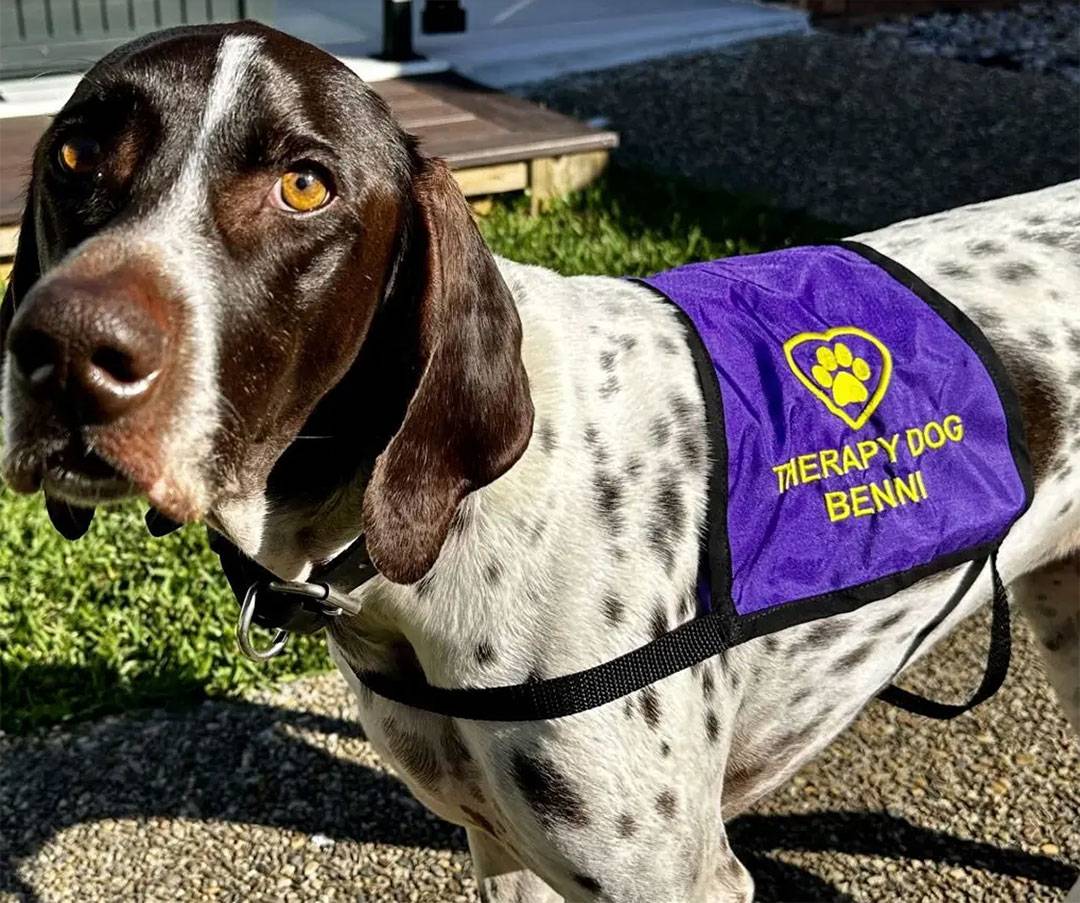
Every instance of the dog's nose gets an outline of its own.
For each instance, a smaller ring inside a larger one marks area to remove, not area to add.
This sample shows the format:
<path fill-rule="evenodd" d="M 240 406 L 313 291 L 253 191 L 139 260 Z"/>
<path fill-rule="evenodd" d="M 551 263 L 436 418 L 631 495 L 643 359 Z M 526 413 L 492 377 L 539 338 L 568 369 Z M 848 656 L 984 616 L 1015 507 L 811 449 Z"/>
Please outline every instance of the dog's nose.
<path fill-rule="evenodd" d="M 166 336 L 142 303 L 123 287 L 72 280 L 55 280 L 35 290 L 25 299 L 11 325 L 8 344 L 16 368 L 34 398 L 54 403 L 74 413 L 81 424 L 105 424 L 118 419 L 147 401 L 162 367 Z"/>

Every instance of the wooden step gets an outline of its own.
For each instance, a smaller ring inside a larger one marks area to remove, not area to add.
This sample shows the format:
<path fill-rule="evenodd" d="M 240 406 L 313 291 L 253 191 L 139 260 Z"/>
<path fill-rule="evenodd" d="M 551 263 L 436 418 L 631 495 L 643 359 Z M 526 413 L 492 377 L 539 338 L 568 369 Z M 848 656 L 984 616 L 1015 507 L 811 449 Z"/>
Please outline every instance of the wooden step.
<path fill-rule="evenodd" d="M 419 137 L 424 152 L 447 160 L 466 195 L 473 197 L 529 188 L 535 209 L 552 198 L 584 186 L 604 169 L 609 151 L 618 145 L 618 136 L 614 131 L 594 128 L 539 105 L 484 86 L 451 72 L 378 82 L 372 85 L 385 99 L 404 128 Z M 49 124 L 48 116 L 0 119 L 0 257 L 10 256 L 14 250 L 14 231 L 22 211 L 34 145 Z"/>

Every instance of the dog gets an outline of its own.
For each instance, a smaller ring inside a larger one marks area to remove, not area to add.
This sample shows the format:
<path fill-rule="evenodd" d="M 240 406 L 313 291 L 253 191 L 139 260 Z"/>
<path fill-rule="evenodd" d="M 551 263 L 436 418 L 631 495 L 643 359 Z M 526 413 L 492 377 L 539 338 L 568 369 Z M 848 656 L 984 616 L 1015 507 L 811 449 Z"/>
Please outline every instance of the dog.
<path fill-rule="evenodd" d="M 754 883 L 728 844 L 724 823 L 785 781 L 844 728 L 900 668 L 906 648 L 955 590 L 963 568 L 939 573 L 879 604 L 748 642 L 620 700 L 559 721 L 491 723 L 432 715 L 373 695 L 355 677 L 364 668 L 452 687 L 514 684 L 573 672 L 622 655 L 694 616 L 694 587 L 711 449 L 688 340 L 670 305 L 644 285 L 608 277 L 569 277 L 492 256 L 444 164 L 421 153 L 374 92 L 324 52 L 261 25 L 174 28 L 122 47 L 94 66 L 38 144 L 3 320 L 4 477 L 17 493 L 38 492 L 84 527 L 93 507 L 137 495 L 174 521 L 202 520 L 283 580 L 301 579 L 363 534 L 380 576 L 363 586 L 363 612 L 330 625 L 330 653 L 357 695 L 365 734 L 429 810 L 465 828 L 484 901 L 749 901 Z M 1071 725 L 1080 730 L 1080 594 L 1080 223 L 1076 183 L 897 224 L 859 239 L 916 272 L 966 312 L 990 338 L 1014 380 L 1033 463 L 1036 497 L 1001 549 L 1000 566 L 1017 605 L 1032 619 L 1051 680 Z M 920 655 L 989 598 L 986 574 L 920 647 Z"/>

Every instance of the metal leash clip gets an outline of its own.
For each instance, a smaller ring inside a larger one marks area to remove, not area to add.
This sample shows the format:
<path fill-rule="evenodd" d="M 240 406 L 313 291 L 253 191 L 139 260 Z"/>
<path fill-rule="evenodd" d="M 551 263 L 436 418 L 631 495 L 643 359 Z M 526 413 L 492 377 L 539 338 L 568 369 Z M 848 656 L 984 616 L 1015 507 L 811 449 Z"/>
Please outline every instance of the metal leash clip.
<path fill-rule="evenodd" d="M 258 649 L 252 641 L 251 628 L 260 594 L 264 592 L 300 596 L 315 603 L 318 609 L 317 614 L 325 618 L 339 617 L 347 611 L 352 614 L 359 612 L 359 605 L 353 600 L 332 591 L 328 584 L 301 582 L 272 581 L 265 583 L 254 582 L 248 587 L 241 605 L 236 634 L 239 647 L 245 656 L 256 662 L 264 662 L 283 652 L 292 631 L 278 627 L 269 646 Z"/>

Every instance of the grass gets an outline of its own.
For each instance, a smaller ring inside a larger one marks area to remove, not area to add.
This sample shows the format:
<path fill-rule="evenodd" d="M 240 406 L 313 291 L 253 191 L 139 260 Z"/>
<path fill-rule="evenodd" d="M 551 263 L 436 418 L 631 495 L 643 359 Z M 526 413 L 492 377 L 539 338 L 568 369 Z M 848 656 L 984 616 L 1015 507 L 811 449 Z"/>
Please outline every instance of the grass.
<path fill-rule="evenodd" d="M 188 527 L 162 540 L 149 538 L 136 505 L 99 512 L 88 534 L 75 544 L 64 541 L 51 529 L 40 497 L 18 497 L 0 490 L 0 728 L 13 733 L 135 707 L 185 704 L 208 695 L 227 694 L 331 667 L 320 637 L 294 639 L 287 654 L 266 665 L 254 665 L 237 652 L 232 634 L 237 607 L 200 528 Z M 567 274 L 596 273 L 642 275 L 686 262 L 815 241 L 838 234 L 825 224 L 775 210 L 758 201 L 712 193 L 633 172 L 614 170 L 598 183 L 537 217 L 529 217 L 527 199 L 500 200 L 480 224 L 494 251 L 517 260 L 549 266 Z"/>

